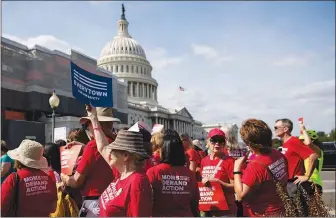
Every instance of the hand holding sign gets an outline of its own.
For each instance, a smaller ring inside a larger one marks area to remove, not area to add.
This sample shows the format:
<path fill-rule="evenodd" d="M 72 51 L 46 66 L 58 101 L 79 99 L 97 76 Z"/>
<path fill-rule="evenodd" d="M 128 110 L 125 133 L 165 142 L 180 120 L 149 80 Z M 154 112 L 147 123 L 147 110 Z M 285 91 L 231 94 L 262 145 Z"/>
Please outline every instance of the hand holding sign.
<path fill-rule="evenodd" d="M 95 107 L 89 104 L 84 105 L 86 106 L 86 110 L 89 117 L 93 117 L 97 116 L 97 112 Z"/>

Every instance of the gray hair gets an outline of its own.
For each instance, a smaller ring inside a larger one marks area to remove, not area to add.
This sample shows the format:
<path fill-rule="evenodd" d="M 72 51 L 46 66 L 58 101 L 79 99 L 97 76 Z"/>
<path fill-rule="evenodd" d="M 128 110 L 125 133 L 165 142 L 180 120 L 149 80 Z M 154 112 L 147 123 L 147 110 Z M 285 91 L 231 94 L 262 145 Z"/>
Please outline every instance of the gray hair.
<path fill-rule="evenodd" d="M 293 123 L 290 119 L 286 118 L 281 118 L 283 119 L 279 119 L 275 121 L 277 122 L 281 121 L 283 125 L 284 125 L 289 128 L 289 132 L 292 132 L 293 128 Z"/>

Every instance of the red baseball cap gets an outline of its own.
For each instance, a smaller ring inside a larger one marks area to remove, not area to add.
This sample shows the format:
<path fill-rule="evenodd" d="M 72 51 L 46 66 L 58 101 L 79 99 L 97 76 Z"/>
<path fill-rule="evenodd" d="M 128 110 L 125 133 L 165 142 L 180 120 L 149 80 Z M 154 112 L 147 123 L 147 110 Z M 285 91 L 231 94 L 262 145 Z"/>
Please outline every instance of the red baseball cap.
<path fill-rule="evenodd" d="M 208 134 L 208 138 L 211 138 L 215 136 L 221 136 L 225 138 L 226 138 L 225 133 L 221 130 L 217 128 L 215 128 L 211 130 Z"/>

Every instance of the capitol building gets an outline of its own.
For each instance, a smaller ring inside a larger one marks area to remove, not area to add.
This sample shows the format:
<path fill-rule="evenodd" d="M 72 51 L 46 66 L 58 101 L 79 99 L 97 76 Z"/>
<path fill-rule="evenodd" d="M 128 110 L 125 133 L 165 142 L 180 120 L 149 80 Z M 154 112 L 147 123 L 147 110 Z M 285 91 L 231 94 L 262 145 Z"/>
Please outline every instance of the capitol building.
<path fill-rule="evenodd" d="M 122 81 L 127 82 L 128 110 L 128 125 L 131 125 L 138 121 L 142 121 L 151 125 L 158 123 L 164 125 L 165 129 L 172 128 L 176 130 L 180 133 L 188 133 L 191 137 L 199 139 L 204 138 L 206 133 L 202 127 L 202 123 L 194 119 L 185 107 L 174 109 L 165 108 L 159 105 L 157 93 L 158 87 L 158 83 L 152 76 L 152 71 L 153 69 L 150 63 L 147 59 L 145 51 L 137 41 L 133 39 L 129 32 L 129 23 L 126 18 L 124 9 L 122 6 L 122 14 L 120 19 L 117 23 L 117 35 L 102 49 L 100 57 L 96 65 L 112 73 Z"/>
<path fill-rule="evenodd" d="M 172 109 L 160 106 L 157 93 L 159 84 L 152 75 L 153 68 L 147 59 L 145 51 L 132 37 L 129 31 L 129 24 L 126 18 L 124 6 L 122 9 L 121 19 L 117 22 L 117 34 L 102 50 L 100 56 L 97 60 L 73 49 L 70 56 L 68 51 L 51 50 L 39 45 L 31 47 L 1 36 L 1 52 L 2 56 L 1 79 L 1 138 L 16 147 L 24 138 L 35 139 L 43 144 L 51 141 L 52 126 L 51 109 L 48 100 L 54 89 L 60 99 L 60 104 L 56 109 L 57 116 L 55 126 L 62 139 L 72 128 L 80 128 L 79 117 L 86 115 L 85 106 L 72 96 L 72 87 L 70 73 L 70 61 L 77 63 L 86 70 L 112 79 L 113 107 L 113 115 L 122 121 L 113 127 L 118 128 L 129 127 L 141 120 L 151 126 L 155 124 L 163 124 L 165 129 L 174 128 L 179 134 L 188 133 L 193 139 L 206 139 L 206 133 L 200 121 L 195 120 L 186 107 Z"/>

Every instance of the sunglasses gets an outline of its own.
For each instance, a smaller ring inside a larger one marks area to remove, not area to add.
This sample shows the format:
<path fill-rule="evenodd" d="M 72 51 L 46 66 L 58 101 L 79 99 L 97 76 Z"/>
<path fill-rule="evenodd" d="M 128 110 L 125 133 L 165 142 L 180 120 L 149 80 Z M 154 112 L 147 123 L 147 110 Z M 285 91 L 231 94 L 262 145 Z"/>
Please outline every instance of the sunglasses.
<path fill-rule="evenodd" d="M 278 126 L 274 126 L 275 131 L 276 130 L 281 128 L 285 128 L 283 126 L 279 126 L 278 128 Z"/>
<path fill-rule="evenodd" d="M 210 139 L 210 141 L 212 144 L 216 144 L 216 143 L 220 144 L 224 144 L 225 143 L 225 139 Z"/>

